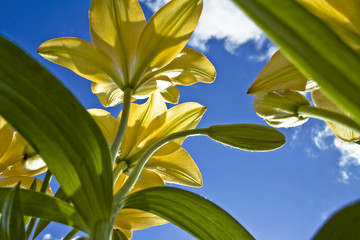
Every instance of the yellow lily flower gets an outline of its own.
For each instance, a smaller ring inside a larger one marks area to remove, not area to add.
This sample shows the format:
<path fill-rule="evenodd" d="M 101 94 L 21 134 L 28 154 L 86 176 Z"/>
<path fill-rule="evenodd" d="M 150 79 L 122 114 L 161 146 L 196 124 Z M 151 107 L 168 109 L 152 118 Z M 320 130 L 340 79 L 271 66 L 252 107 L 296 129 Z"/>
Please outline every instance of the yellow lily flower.
<path fill-rule="evenodd" d="M 47 168 L 43 165 L 30 169 L 24 168 L 24 161 L 28 152 L 28 143 L 21 137 L 19 133 L 15 131 L 10 124 L 1 117 L 0 118 L 0 177 L 28 176 L 34 176 L 43 173 Z"/>
<path fill-rule="evenodd" d="M 176 85 L 190 85 L 196 82 L 210 83 L 214 81 L 216 73 L 214 67 L 201 53 L 188 48 L 184 48 L 196 26 L 202 10 L 203 0 L 172 0 L 160 9 L 147 23 L 141 7 L 137 0 L 93 0 L 89 11 L 90 25 L 90 31 L 93 44 L 76 38 L 60 38 L 47 41 L 40 46 L 38 51 L 41 56 L 53 62 L 68 68 L 79 75 L 92 81 L 92 90 L 98 97 L 103 106 L 113 106 L 123 101 L 124 90 L 129 88 L 133 90 L 132 98 L 139 99 L 146 98 L 157 89 L 167 102 L 178 103 L 179 91 Z"/>
<path fill-rule="evenodd" d="M 155 92 L 146 103 L 140 105 L 136 104 L 132 104 L 130 108 L 130 115 L 124 138 L 117 158 L 119 163 L 121 161 L 126 161 L 129 166 L 129 172 L 143 152 L 159 140 L 173 133 L 181 131 L 195 128 L 204 113 L 206 108 L 197 103 L 184 103 L 176 106 L 168 110 L 164 101 L 160 94 Z M 148 182 L 159 182 L 160 177 L 163 181 L 198 187 L 202 185 L 202 180 L 201 175 L 195 163 L 187 152 L 181 146 L 185 138 L 176 140 L 170 142 L 156 151 L 148 161 L 140 177 L 139 181 Z M 121 112 L 117 120 L 104 110 L 98 109 L 88 110 L 100 127 L 109 145 L 113 142 L 119 125 Z M 148 171 L 154 174 L 145 174 Z"/>
<path fill-rule="evenodd" d="M 256 99 L 260 98 L 258 95 L 271 92 L 281 92 L 285 90 L 308 91 L 312 91 L 312 100 L 317 107 L 346 115 L 351 118 L 350 115 L 327 98 L 321 91 L 315 82 L 305 76 L 279 51 L 277 51 L 256 78 L 254 82 L 248 90 L 248 94 L 254 94 Z M 360 55 L 360 2 L 356 0 L 346 0 L 342 1 L 330 0 L 296 0 L 302 5 L 319 18 L 326 24 L 347 44 L 356 52 Z M 347 142 L 360 141 L 360 136 L 355 132 L 338 124 L 326 122 L 335 135 L 340 139 Z"/>
<path fill-rule="evenodd" d="M 121 209 L 117 215 L 115 221 L 114 228 L 119 230 L 128 238 L 126 239 L 131 239 L 133 230 L 139 230 L 154 226 L 165 224 L 167 223 L 167 221 L 156 215 L 146 212 L 140 210 L 132 209 Z M 130 193 L 130 194 L 143 189 L 153 187 L 163 186 L 165 185 L 162 179 L 155 173 L 151 171 L 144 169 L 141 175 L 146 176 L 138 180 Z M 114 189 L 114 193 L 120 190 L 120 189 L 127 179 L 128 178 L 126 174 L 122 173 L 118 179 L 115 185 Z M 151 178 L 151 181 L 144 181 L 144 179 L 148 179 Z"/>

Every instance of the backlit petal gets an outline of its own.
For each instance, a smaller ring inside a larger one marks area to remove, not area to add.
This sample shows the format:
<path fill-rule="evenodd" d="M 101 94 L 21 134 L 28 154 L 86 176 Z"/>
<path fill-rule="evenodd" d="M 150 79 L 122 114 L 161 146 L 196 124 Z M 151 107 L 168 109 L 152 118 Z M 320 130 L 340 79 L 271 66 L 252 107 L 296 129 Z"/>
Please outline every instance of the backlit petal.
<path fill-rule="evenodd" d="M 122 102 L 123 100 L 124 94 L 122 90 L 114 83 L 99 83 L 93 82 L 91 86 L 91 89 L 94 94 L 96 94 L 101 104 L 106 107 L 111 107 L 116 105 Z"/>
<path fill-rule="evenodd" d="M 167 221 L 153 214 L 144 211 L 132 209 L 122 209 L 118 214 L 115 221 L 115 227 L 123 228 L 127 229 L 129 226 L 131 230 L 138 230 L 147 228 L 153 226 L 161 225 L 167 223 Z"/>
<path fill-rule="evenodd" d="M 139 4 L 137 0 L 93 0 L 90 9 L 89 17 L 90 19 L 90 30 L 92 39 L 96 47 L 106 53 L 120 68 L 123 74 L 123 78 L 126 82 L 128 78 L 129 63 L 131 63 L 139 37 L 146 23 L 146 20 Z"/>
<path fill-rule="evenodd" d="M 12 140 L 10 144 L 7 149 L 1 157 L 0 155 L 0 177 L 6 177 L 2 174 L 9 171 L 15 163 L 19 162 L 23 159 L 23 155 L 26 144 L 27 145 L 26 141 L 22 138 L 18 132 L 13 132 L 13 135 Z"/>
<path fill-rule="evenodd" d="M 153 76 L 162 75 L 169 77 L 172 83 L 178 85 L 191 85 L 198 82 L 210 83 L 214 81 L 216 75 L 216 71 L 214 67 L 208 59 L 204 55 L 197 51 L 189 48 L 184 48 L 180 54 L 170 63 L 165 67 L 151 73 Z"/>
<path fill-rule="evenodd" d="M 197 166 L 191 157 L 184 149 L 181 148 L 176 151 L 168 155 L 158 156 L 155 154 L 151 157 L 145 167 L 145 168 L 153 171 L 157 173 L 161 176 L 164 181 L 169 182 L 185 185 L 198 187 L 202 186 L 202 179 L 201 174 Z"/>
<path fill-rule="evenodd" d="M 131 104 L 129 117 L 128 121 L 128 125 L 121 148 L 121 152 L 123 157 L 125 158 L 133 151 L 138 148 L 139 143 L 148 137 L 150 131 L 154 131 L 148 127 L 156 117 L 165 113 L 167 109 L 164 101 L 160 95 L 155 92 L 149 99 L 146 103 L 141 105 L 135 104 Z M 119 117 L 122 116 L 120 112 Z"/>
<path fill-rule="evenodd" d="M 163 67 L 171 62 L 182 50 L 185 46 L 195 28 L 201 13 L 203 4 L 202 0 L 172 0 L 164 6 L 157 12 L 153 16 L 146 25 L 141 35 L 137 50 L 136 67 L 135 73 L 131 78 L 133 82 L 137 82 L 140 77 L 150 70 Z"/>
<path fill-rule="evenodd" d="M 293 64 L 278 50 L 272 57 L 267 64 L 258 75 L 255 80 L 251 86 L 248 90 L 247 94 L 253 94 L 262 93 L 281 90 L 287 90 L 308 91 L 313 89 L 317 85 L 312 81 L 307 79 L 303 74 L 299 72 Z"/>
<path fill-rule="evenodd" d="M 91 81 L 103 83 L 109 83 L 113 80 L 116 81 L 117 76 L 115 76 L 114 70 L 115 68 L 108 57 L 96 50 L 92 44 L 83 40 L 75 38 L 57 38 L 45 42 L 38 48 L 38 53 L 45 58 L 53 62 L 70 69 L 79 75 Z"/>
<path fill-rule="evenodd" d="M 13 129 L 11 125 L 4 119 L 0 116 L 0 160 L 1 158 L 1 157 L 7 149 L 11 142 L 13 135 Z"/>
<path fill-rule="evenodd" d="M 108 112 L 102 109 L 89 109 L 88 111 L 100 128 L 109 146 L 112 144 L 115 138 L 119 125 L 119 120 L 115 118 Z"/>
<path fill-rule="evenodd" d="M 312 92 L 312 99 L 314 103 L 317 107 L 322 108 L 342 114 L 349 116 L 345 111 L 340 108 L 335 104 L 328 99 L 320 90 L 317 90 Z M 353 131 L 338 124 L 335 124 L 330 122 L 326 122 L 327 124 L 335 135 L 340 139 L 347 142 L 359 141 L 360 139 L 360 135 Z"/>

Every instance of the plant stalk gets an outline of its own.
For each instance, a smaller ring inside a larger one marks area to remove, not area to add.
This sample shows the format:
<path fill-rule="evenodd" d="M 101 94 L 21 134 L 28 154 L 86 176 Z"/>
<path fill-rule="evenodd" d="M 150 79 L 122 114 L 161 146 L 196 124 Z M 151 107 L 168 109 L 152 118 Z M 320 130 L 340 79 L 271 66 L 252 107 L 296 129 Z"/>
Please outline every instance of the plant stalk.
<path fill-rule="evenodd" d="M 113 143 L 110 148 L 111 157 L 112 161 L 112 165 L 114 165 L 121 143 L 124 137 L 127 124 L 129 116 L 130 110 L 131 101 L 132 93 L 133 90 L 130 88 L 126 88 L 124 91 L 124 95 L 123 106 L 120 123 L 115 139 Z"/>
<path fill-rule="evenodd" d="M 325 109 L 309 106 L 300 106 L 298 109 L 298 114 L 303 117 L 311 117 L 341 125 L 354 131 L 359 134 L 360 134 L 360 127 L 355 121 L 348 117 L 342 114 L 331 111 Z"/>

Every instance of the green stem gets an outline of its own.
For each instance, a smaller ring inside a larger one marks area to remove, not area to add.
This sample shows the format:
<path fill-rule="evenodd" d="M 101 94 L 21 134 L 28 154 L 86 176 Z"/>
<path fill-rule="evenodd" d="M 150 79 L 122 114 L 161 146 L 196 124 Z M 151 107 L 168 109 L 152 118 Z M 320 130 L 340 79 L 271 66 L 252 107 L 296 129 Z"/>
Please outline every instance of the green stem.
<path fill-rule="evenodd" d="M 72 229 L 65 237 L 63 240 L 70 240 L 80 231 L 77 229 Z"/>
<path fill-rule="evenodd" d="M 153 153 L 157 151 L 161 147 L 167 143 L 173 140 L 189 136 L 200 135 L 207 135 L 207 128 L 205 129 L 192 129 L 174 133 L 160 140 L 153 145 L 147 149 L 137 162 L 128 179 L 120 190 L 115 194 L 114 199 L 114 215 L 118 212 L 121 207 L 122 200 L 126 197 L 133 187 L 138 179 L 146 163 Z"/>
<path fill-rule="evenodd" d="M 127 169 L 128 167 L 128 165 L 126 161 L 120 161 L 117 165 L 114 170 L 113 176 L 114 184 L 114 186 L 116 182 L 121 173 Z"/>
<path fill-rule="evenodd" d="M 112 238 L 112 227 L 113 225 L 108 222 L 102 222 L 100 223 L 95 225 L 94 228 L 92 228 L 90 233 L 89 240 L 111 240 Z"/>
<path fill-rule="evenodd" d="M 123 107 L 121 117 L 120 124 L 114 141 L 110 148 L 110 151 L 112 160 L 112 164 L 114 164 L 122 141 L 124 137 L 127 124 L 129 116 L 130 110 L 131 101 L 132 93 L 132 89 L 127 87 L 124 91 Z"/>
<path fill-rule="evenodd" d="M 355 121 L 348 117 L 342 114 L 327 110 L 326 109 L 318 108 L 310 106 L 300 106 L 298 109 L 298 114 L 303 117 L 310 117 L 319 119 L 337 124 L 339 124 L 354 131 L 359 134 L 360 134 L 360 127 Z"/>
<path fill-rule="evenodd" d="M 51 171 L 50 173 L 49 169 L 46 173 L 41 186 L 40 191 L 40 192 L 45 193 L 48 187 L 52 177 Z M 26 230 L 26 234 L 27 238 L 29 238 L 34 228 L 35 224 L 37 220 L 37 218 L 33 217 L 30 220 L 30 221 Z"/>

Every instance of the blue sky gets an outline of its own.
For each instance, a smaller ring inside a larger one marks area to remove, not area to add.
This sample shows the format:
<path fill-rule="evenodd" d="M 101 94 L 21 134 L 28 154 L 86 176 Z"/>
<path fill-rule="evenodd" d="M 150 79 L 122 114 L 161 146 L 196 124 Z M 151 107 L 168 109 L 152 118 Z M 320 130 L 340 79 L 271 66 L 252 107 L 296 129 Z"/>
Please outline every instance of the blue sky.
<path fill-rule="evenodd" d="M 360 151 L 357 145 L 343 143 L 334 137 L 323 122 L 318 120 L 310 120 L 302 126 L 290 129 L 279 129 L 286 135 L 287 143 L 280 150 L 264 153 L 244 152 L 213 142 L 205 137 L 188 138 L 183 146 L 191 155 L 198 165 L 203 175 L 204 184 L 202 188 L 184 188 L 203 196 L 222 207 L 237 219 L 256 239 L 308 239 L 315 233 L 317 228 L 337 209 L 358 199 L 357 191 L 360 185 Z M 196 101 L 209 108 L 198 127 L 205 127 L 216 124 L 237 123 L 249 123 L 266 124 L 252 109 L 252 96 L 246 95 L 246 91 L 275 48 L 254 24 L 250 21 L 228 0 L 204 0 L 205 4 L 204 11 L 199 24 L 190 42 L 190 46 L 204 53 L 217 69 L 217 78 L 213 84 L 198 84 L 188 87 L 180 87 L 180 102 Z M 37 55 L 36 50 L 41 43 L 52 38 L 70 36 L 90 41 L 88 18 L 89 0 L 76 1 L 66 0 L 14 0 L 0 2 L 0 34 L 14 41 L 44 65 L 64 83 L 78 98 L 86 108 L 103 108 L 90 90 L 90 81 L 83 79 L 66 69 L 49 62 Z M 193 237 L 171 224 L 135 232 L 133 239 L 193 239 Z M 43 234 L 38 239 L 59 239 L 66 234 L 66 228 L 53 223 L 48 230 L 48 235 Z M 165 1 L 142 0 L 142 5 L 147 17 Z M 108 109 L 115 117 L 120 112 L 121 106 Z"/>

